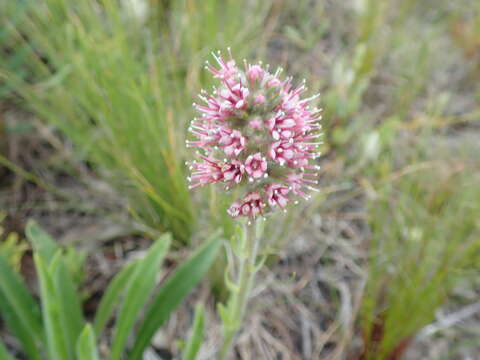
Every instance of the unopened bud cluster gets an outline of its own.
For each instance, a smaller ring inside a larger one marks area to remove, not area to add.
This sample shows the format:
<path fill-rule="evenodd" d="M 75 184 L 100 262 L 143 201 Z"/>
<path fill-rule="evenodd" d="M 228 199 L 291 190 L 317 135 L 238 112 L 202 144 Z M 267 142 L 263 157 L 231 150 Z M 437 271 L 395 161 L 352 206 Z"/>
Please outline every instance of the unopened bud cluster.
<path fill-rule="evenodd" d="M 232 57 L 227 61 L 218 54 L 214 56 L 219 66 L 215 67 L 207 63 L 206 67 L 221 84 L 210 93 L 202 90 L 200 97 L 202 104 L 193 104 L 202 115 L 192 121 L 189 130 L 195 139 L 187 141 L 187 146 L 197 148 L 197 160 L 187 163 L 191 171 L 190 188 L 217 183 L 223 184 L 226 190 L 236 187 L 241 188 L 242 196 L 230 206 L 228 213 L 233 217 L 243 216 L 254 218 L 278 208 L 284 209 L 290 201 L 297 202 L 296 198 L 309 199 L 309 190 L 315 190 L 318 166 L 314 165 L 314 161 L 319 155 L 321 110 L 310 106 L 310 102 L 319 95 L 302 99 L 301 96 L 306 90 L 304 83 L 297 87 L 292 86 L 292 78 L 280 79 L 281 69 L 272 74 L 260 63 L 252 65 L 245 62 L 243 68 L 238 67 Z"/>

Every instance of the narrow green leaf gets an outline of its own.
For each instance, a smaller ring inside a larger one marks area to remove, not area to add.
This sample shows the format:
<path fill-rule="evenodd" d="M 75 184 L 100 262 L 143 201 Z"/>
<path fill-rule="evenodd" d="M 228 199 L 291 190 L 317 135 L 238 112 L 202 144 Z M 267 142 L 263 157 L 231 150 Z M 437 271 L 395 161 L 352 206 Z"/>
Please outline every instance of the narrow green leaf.
<path fill-rule="evenodd" d="M 45 263 L 48 264 L 59 249 L 58 245 L 50 235 L 41 229 L 35 221 L 29 220 L 26 226 L 25 232 L 28 239 L 31 243 L 36 253 L 40 255 Z"/>
<path fill-rule="evenodd" d="M 110 360 L 119 360 L 125 348 L 128 337 L 143 307 L 146 303 L 151 293 L 155 287 L 156 278 L 159 271 L 161 263 L 169 248 L 171 241 L 170 235 L 166 234 L 157 240 L 145 256 L 135 268 L 133 273 L 130 279 L 125 298 L 119 311 L 118 320 L 116 325 L 114 338 L 111 351 Z"/>
<path fill-rule="evenodd" d="M 56 291 L 54 281 L 43 259 L 40 255 L 34 254 L 34 259 L 39 279 L 43 319 L 46 332 L 47 344 L 49 356 L 49 360 L 65 360 L 69 358 L 68 348 L 64 332 L 62 328 L 60 310 L 59 297 Z M 60 256 L 60 252 L 59 252 L 53 257 L 51 269 L 57 266 Z"/>
<path fill-rule="evenodd" d="M 128 358 L 130 360 L 137 360 L 141 359 L 143 352 L 150 342 L 156 331 L 163 325 L 170 315 L 173 310 L 178 306 L 183 299 L 203 277 L 206 272 L 210 267 L 217 254 L 221 243 L 219 238 L 215 236 L 209 241 L 187 262 L 180 266 L 161 288 L 152 303 L 138 332 L 134 346 Z"/>
<path fill-rule="evenodd" d="M 76 347 L 76 360 L 100 360 L 99 356 L 94 332 L 91 324 L 86 324 L 78 339 Z"/>
<path fill-rule="evenodd" d="M 67 266 L 64 261 L 64 257 L 58 245 L 51 236 L 42 230 L 33 220 L 28 222 L 26 229 L 26 234 L 31 243 L 37 256 L 41 257 L 43 262 L 49 269 L 49 274 L 54 285 L 57 296 L 55 300 L 58 307 L 58 313 L 62 329 L 62 336 L 64 339 L 70 359 L 74 359 L 75 353 L 75 345 L 78 337 L 84 325 L 81 307 L 74 282 Z"/>
<path fill-rule="evenodd" d="M 0 341 L 0 360 L 14 360 L 14 359 L 8 352 L 2 341 Z"/>
<path fill-rule="evenodd" d="M 184 360 L 195 360 L 200 349 L 201 345 L 203 341 L 205 316 L 204 310 L 201 306 L 197 306 L 195 310 L 195 315 L 194 322 L 192 330 L 192 334 L 186 346 L 183 357 Z"/>
<path fill-rule="evenodd" d="M 59 306 L 59 312 L 61 324 L 65 338 L 70 358 L 74 359 L 76 341 L 84 326 L 84 321 L 80 302 L 76 287 L 66 266 L 63 257 L 60 258 L 57 266 L 50 271 L 54 282 L 56 293 L 58 295 L 57 299 Z"/>
<path fill-rule="evenodd" d="M 0 254 L 0 309 L 1 315 L 5 322 L 22 344 L 24 350 L 30 358 L 35 360 L 40 359 L 39 345 L 42 341 L 43 332 L 40 313 L 37 305 L 27 289 L 19 275 L 13 271 L 5 259 Z"/>
<path fill-rule="evenodd" d="M 130 278 L 139 262 L 135 261 L 128 264 L 114 277 L 108 286 L 101 300 L 95 316 L 94 327 L 96 334 L 100 334 L 114 311 L 116 306 L 119 302 L 121 295 L 124 294 L 130 279 Z"/>

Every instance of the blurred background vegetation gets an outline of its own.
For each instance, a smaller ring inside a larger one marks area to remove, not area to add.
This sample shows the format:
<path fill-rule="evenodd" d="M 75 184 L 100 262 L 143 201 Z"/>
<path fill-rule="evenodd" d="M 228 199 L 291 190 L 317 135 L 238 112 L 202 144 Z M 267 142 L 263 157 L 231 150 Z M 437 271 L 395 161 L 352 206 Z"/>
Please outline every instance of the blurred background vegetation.
<path fill-rule="evenodd" d="M 177 256 L 193 251 L 214 228 L 223 227 L 225 236 L 232 233 L 232 223 L 225 214 L 226 196 L 209 189 L 191 194 L 187 188 L 185 162 L 189 156 L 184 144 L 187 124 L 194 115 L 191 105 L 200 89 L 212 86 L 202 67 L 212 51 L 231 48 L 237 61 L 258 59 L 283 68 L 299 81 L 305 77 L 312 93 L 321 91 L 320 105 L 324 108 L 325 145 L 321 161 L 321 192 L 299 211 L 279 216 L 270 223 L 271 252 L 277 254 L 263 276 L 284 315 L 268 313 L 269 295 L 258 297 L 251 316 L 255 320 L 238 347 L 239 358 L 273 359 L 276 354 L 284 354 L 286 359 L 475 359 L 480 351 L 477 339 L 480 335 L 479 295 L 480 231 L 480 2 L 473 0 L 352 0 L 335 2 L 323 0 L 83 0 L 0 0 L 0 211 L 5 214 L 1 247 L 20 271 L 28 272 L 28 265 L 20 266 L 27 247 L 14 233 L 22 234 L 27 218 L 34 217 L 65 243 L 104 253 L 121 246 L 121 255 L 166 231 L 172 232 Z"/>

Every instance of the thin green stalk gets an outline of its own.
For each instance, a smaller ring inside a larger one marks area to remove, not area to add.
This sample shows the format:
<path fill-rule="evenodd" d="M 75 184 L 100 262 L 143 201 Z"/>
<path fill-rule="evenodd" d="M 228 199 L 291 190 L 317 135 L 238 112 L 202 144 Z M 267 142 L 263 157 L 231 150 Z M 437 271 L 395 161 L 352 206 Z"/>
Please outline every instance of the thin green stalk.
<path fill-rule="evenodd" d="M 239 275 L 236 283 L 228 301 L 229 323 L 224 325 L 224 329 L 223 333 L 224 338 L 222 347 L 218 355 L 217 360 L 226 360 L 231 351 L 234 338 L 241 326 L 245 311 L 258 268 L 256 260 L 258 255 L 259 245 L 261 240 L 257 232 L 257 224 L 254 222 L 244 226 L 243 230 L 246 235 L 246 242 L 240 254 L 236 254 L 239 259 Z"/>
<path fill-rule="evenodd" d="M 22 177 L 27 181 L 31 182 L 39 186 L 48 191 L 68 200 L 73 198 L 66 193 L 62 191 L 57 189 L 34 174 L 23 169 L 14 163 L 4 156 L 0 154 L 0 165 L 7 168 L 21 177 Z"/>

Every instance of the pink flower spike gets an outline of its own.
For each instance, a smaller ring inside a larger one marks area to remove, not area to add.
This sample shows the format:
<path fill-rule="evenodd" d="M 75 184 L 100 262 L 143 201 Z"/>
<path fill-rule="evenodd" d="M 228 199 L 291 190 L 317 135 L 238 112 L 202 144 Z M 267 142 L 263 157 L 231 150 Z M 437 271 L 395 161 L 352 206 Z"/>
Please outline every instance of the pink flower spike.
<path fill-rule="evenodd" d="M 266 174 L 267 168 L 267 161 L 264 157 L 263 158 L 261 153 L 256 153 L 256 154 L 248 156 L 245 162 L 245 168 L 249 176 L 250 176 L 255 179 L 256 179 L 260 178 Z"/>
<path fill-rule="evenodd" d="M 189 166 L 191 173 L 189 180 L 191 188 L 206 185 L 218 183 L 222 184 L 226 190 L 235 188 L 240 197 L 230 206 L 228 213 L 233 217 L 246 217 L 251 219 L 260 214 L 264 215 L 280 208 L 285 208 L 290 201 L 296 201 L 295 197 L 309 199 L 311 192 L 316 190 L 318 165 L 315 160 L 320 156 L 321 136 L 321 109 L 314 107 L 313 102 L 318 96 L 305 97 L 306 88 L 305 81 L 296 86 L 292 77 L 283 77 L 281 68 L 272 73 L 260 63 L 254 64 L 245 63 L 245 67 L 238 68 L 229 51 L 230 57 L 226 61 L 219 53 L 213 54 L 218 65 L 207 67 L 219 84 L 210 92 L 202 90 L 199 96 L 201 103 L 193 105 L 201 115 L 192 121 L 188 131 L 193 138 L 186 141 L 187 147 L 197 148 L 198 162 L 192 162 Z"/>

